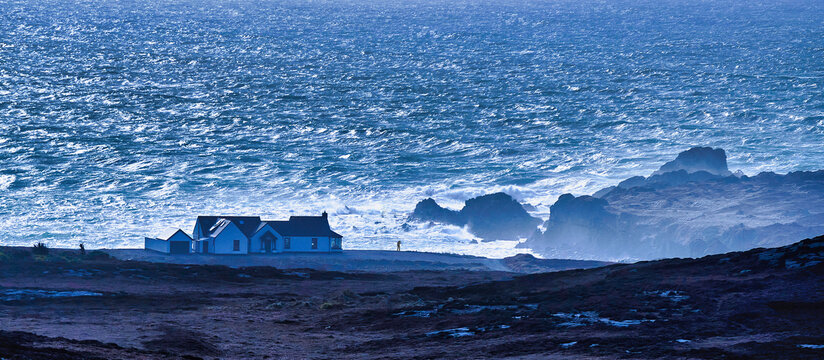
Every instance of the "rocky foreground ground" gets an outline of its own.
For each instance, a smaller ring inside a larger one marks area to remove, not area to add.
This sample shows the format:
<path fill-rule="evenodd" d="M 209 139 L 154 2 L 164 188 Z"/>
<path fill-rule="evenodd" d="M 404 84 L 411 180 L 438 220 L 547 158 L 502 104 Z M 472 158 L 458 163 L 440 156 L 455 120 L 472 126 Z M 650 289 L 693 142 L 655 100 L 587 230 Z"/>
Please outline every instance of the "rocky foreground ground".
<path fill-rule="evenodd" d="M 824 355 L 824 236 L 784 247 L 710 256 L 698 259 L 676 259 L 606 266 L 592 269 L 523 275 L 506 272 L 451 270 L 377 273 L 306 270 L 281 270 L 270 267 L 229 268 L 224 266 L 169 264 L 116 260 L 101 252 L 50 251 L 48 255 L 32 255 L 29 250 L 3 248 L 0 257 L 0 357 L 10 359 L 82 358 L 86 359 L 341 358 L 421 359 L 440 358 L 503 358 L 568 359 L 579 358 L 820 359 Z"/>

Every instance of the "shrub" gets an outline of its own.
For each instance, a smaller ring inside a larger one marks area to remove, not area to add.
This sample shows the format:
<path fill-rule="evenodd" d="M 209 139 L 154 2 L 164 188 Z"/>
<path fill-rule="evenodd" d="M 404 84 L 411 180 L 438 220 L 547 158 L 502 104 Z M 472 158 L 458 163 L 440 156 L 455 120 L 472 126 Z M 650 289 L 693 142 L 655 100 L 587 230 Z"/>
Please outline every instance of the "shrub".
<path fill-rule="evenodd" d="M 325 310 L 339 309 L 343 308 L 343 304 L 337 301 L 331 300 L 332 301 L 327 301 L 320 305 L 320 309 Z"/>
<path fill-rule="evenodd" d="M 32 253 L 36 255 L 48 255 L 49 251 L 48 247 L 43 243 L 41 242 L 42 243 L 37 243 L 33 248 Z"/>

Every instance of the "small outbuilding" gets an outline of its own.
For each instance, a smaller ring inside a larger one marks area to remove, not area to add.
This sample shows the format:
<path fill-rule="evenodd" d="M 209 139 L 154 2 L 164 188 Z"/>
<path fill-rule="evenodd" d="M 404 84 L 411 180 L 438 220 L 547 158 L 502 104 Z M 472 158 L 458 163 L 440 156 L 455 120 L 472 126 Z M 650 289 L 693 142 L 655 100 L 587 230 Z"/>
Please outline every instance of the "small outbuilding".
<path fill-rule="evenodd" d="M 161 233 L 159 236 L 151 238 L 146 236 L 145 241 L 145 249 L 156 251 L 169 254 L 188 254 L 191 252 L 192 244 L 192 238 L 182 230 L 177 228 L 170 228 Z"/>

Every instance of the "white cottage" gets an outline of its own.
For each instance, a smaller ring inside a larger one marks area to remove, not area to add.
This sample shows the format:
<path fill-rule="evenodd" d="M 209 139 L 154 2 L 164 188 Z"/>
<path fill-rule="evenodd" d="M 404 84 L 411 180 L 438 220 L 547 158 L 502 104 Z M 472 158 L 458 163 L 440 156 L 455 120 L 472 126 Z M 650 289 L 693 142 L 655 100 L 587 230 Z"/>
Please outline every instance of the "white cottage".
<path fill-rule="evenodd" d="M 251 242 L 250 252 L 334 252 L 342 250 L 342 235 L 331 230 L 328 221 L 328 216 L 325 211 L 321 216 L 293 216 L 287 221 L 263 221 Z"/>
<path fill-rule="evenodd" d="M 156 237 L 151 238 L 146 236 L 145 241 L 145 249 L 172 254 L 187 254 L 191 252 L 192 238 L 182 230 L 177 228 L 169 228 Z"/>
<path fill-rule="evenodd" d="M 214 216 L 198 216 L 193 234 L 193 250 L 199 253 L 232 254 L 298 252 L 334 252 L 342 250 L 342 236 L 331 230 L 328 221 L 328 216 L 325 211 L 321 216 L 293 216 L 287 221 L 266 221 L 256 217 Z"/>
<path fill-rule="evenodd" d="M 259 217 L 217 216 L 198 216 L 193 233 L 193 251 L 200 253 L 227 254 L 244 254 L 248 253 L 248 245 L 249 239 L 254 233 L 261 221 Z"/>

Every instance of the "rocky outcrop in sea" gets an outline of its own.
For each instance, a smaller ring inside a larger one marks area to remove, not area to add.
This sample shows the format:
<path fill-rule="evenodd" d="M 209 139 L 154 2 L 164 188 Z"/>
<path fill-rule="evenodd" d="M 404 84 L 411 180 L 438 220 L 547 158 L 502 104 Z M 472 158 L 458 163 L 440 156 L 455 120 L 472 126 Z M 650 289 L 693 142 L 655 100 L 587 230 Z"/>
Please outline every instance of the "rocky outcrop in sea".
<path fill-rule="evenodd" d="M 634 177 L 624 180 L 616 186 L 603 189 L 590 196 L 562 195 L 550 209 L 550 217 L 544 224 L 546 231 L 536 233 L 518 246 L 530 248 L 543 256 L 604 259 L 649 259 L 667 257 L 693 257 L 757 247 L 782 246 L 801 238 L 824 234 L 824 170 L 812 172 L 793 172 L 783 175 L 765 171 L 752 177 L 733 173 L 728 169 L 724 150 L 699 147 L 683 152 L 648 177 Z"/>
<path fill-rule="evenodd" d="M 459 211 L 452 210 L 441 207 L 435 200 L 428 198 L 419 202 L 410 217 L 410 221 L 433 222 L 467 227 L 470 232 L 484 240 L 515 240 L 532 235 L 536 230 L 537 226 L 541 223 L 541 219 L 530 216 L 521 204 L 505 193 L 495 193 L 466 200 L 464 207 Z"/>
<path fill-rule="evenodd" d="M 507 194 L 496 193 L 468 200 L 460 211 L 443 208 L 430 198 L 418 203 L 409 220 L 465 226 L 475 235 L 485 240 L 529 238 L 518 247 L 528 248 L 545 257 L 608 260 L 634 260 L 670 257 L 695 257 L 725 252 L 786 245 L 800 238 L 812 237 L 824 233 L 824 170 L 792 172 L 787 174 L 765 172 L 749 177 L 739 171 L 734 173 L 728 168 L 726 152 L 721 148 L 695 147 L 681 153 L 647 177 L 635 176 L 589 195 L 579 196 L 564 193 L 550 208 L 550 216 L 538 230 L 540 219 L 530 216 L 523 206 Z"/>

